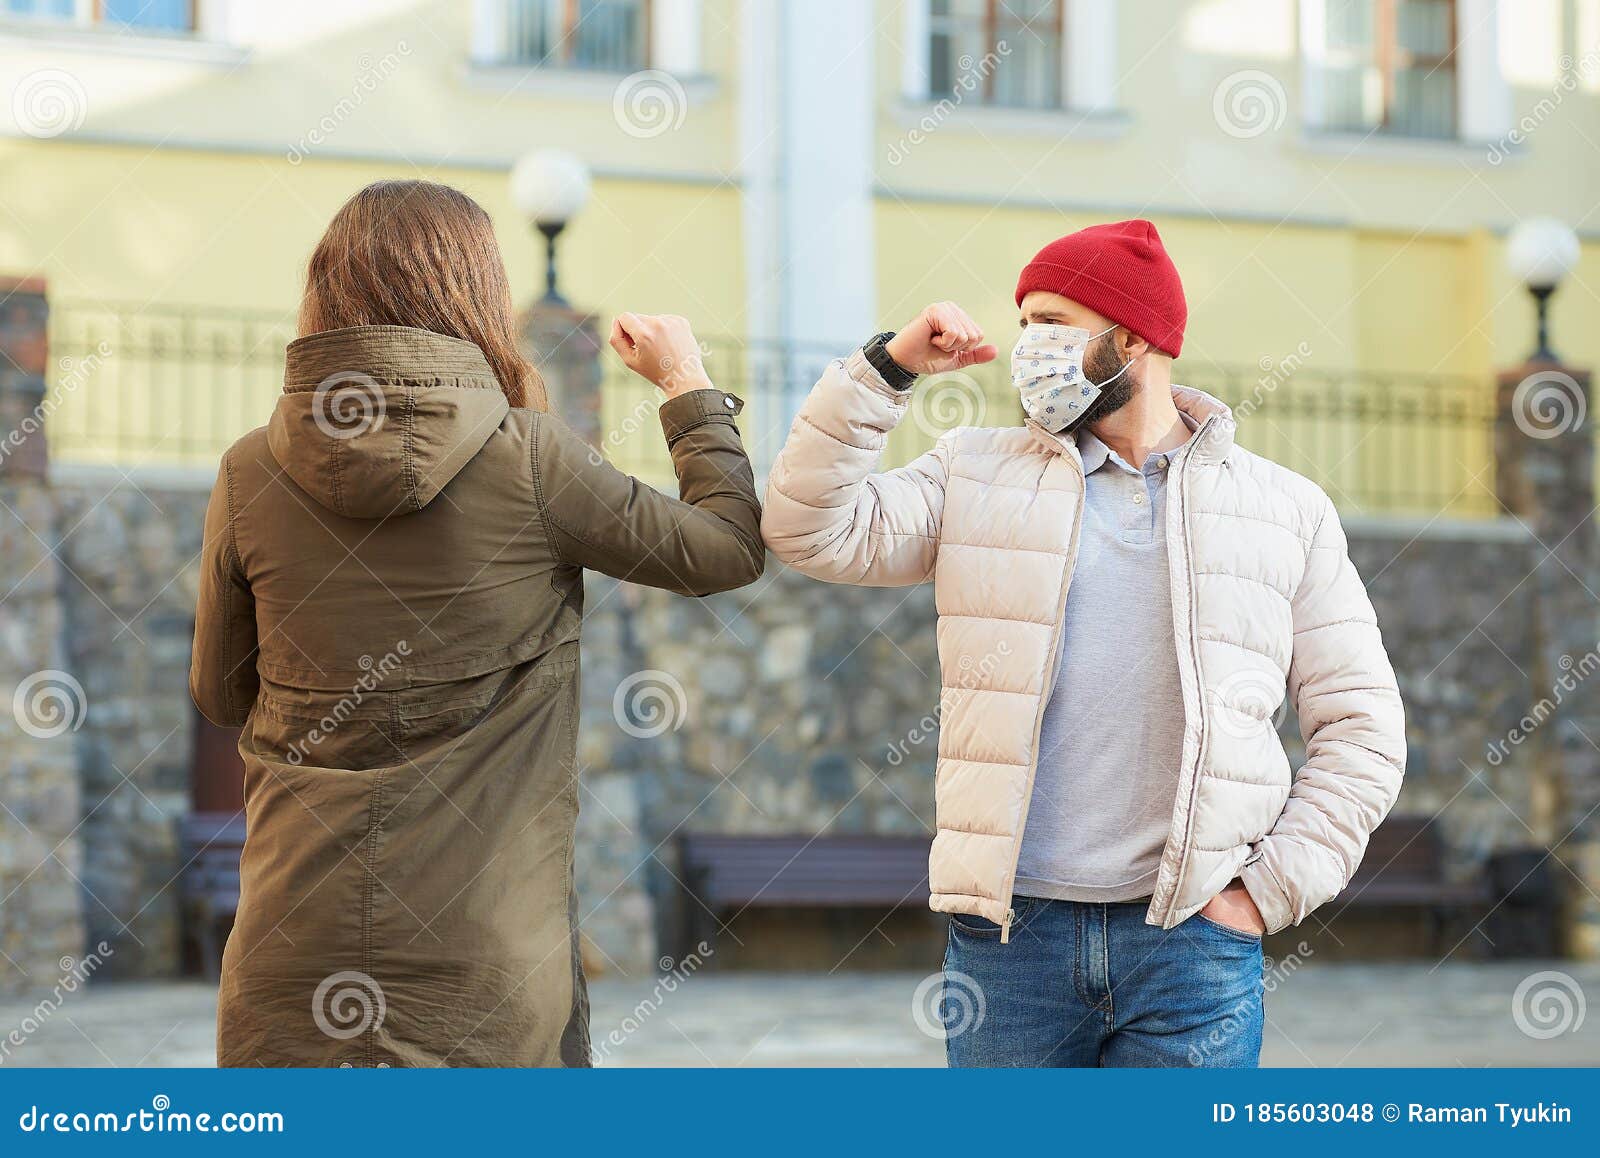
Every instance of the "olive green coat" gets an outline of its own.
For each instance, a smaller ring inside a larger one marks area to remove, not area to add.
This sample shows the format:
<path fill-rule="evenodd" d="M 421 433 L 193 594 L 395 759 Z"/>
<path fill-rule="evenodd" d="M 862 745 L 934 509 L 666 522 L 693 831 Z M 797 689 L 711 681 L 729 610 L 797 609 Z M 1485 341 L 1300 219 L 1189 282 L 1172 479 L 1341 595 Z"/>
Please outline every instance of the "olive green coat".
<path fill-rule="evenodd" d="M 268 426 L 246 435 L 226 453 L 207 513 L 190 691 L 215 724 L 242 727 L 247 829 L 238 917 L 224 955 L 217 1038 L 222 1065 L 587 1065 L 587 1004 L 579 961 L 572 876 L 578 789 L 575 755 L 584 568 L 694 596 L 739 586 L 759 576 L 763 558 L 753 477 L 733 422 L 738 400 L 708 389 L 667 401 L 660 412 L 683 496 L 675 501 L 616 471 L 549 414 L 510 407 L 476 345 L 411 328 L 367 327 L 311 335 L 288 346 L 285 389 Z"/>

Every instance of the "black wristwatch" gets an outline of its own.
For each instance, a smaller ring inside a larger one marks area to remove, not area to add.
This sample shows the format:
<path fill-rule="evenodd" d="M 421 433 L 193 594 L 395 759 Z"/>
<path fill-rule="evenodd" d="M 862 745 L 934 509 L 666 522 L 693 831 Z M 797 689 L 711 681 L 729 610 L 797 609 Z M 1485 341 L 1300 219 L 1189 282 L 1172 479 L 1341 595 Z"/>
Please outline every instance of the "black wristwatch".
<path fill-rule="evenodd" d="M 895 335 L 894 331 L 877 334 L 862 347 L 865 358 L 880 374 L 891 388 L 902 391 L 909 389 L 916 381 L 918 374 L 904 367 L 894 360 L 887 350 L 887 344 Z"/>

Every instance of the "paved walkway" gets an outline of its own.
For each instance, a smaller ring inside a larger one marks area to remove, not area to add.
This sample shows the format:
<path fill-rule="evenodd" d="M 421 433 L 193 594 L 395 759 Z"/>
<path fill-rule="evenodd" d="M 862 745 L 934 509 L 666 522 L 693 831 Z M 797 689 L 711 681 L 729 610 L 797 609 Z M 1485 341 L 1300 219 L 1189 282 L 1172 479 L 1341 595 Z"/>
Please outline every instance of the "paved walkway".
<path fill-rule="evenodd" d="M 1444 966 L 1310 964 L 1277 979 L 1269 1004 L 1264 1063 L 1281 1066 L 1485 1066 L 1600 1065 L 1600 1007 L 1575 1024 L 1577 1010 L 1600 998 L 1600 965 L 1514 963 Z M 912 1005 L 922 976 L 903 974 L 782 975 L 705 973 L 689 977 L 670 992 L 655 984 L 601 980 L 593 986 L 593 1039 L 606 1064 L 644 1066 L 942 1066 L 942 1042 L 920 1029 Z M 214 994 L 202 983 L 106 985 L 71 995 L 16 1047 L 6 1037 L 31 1015 L 33 1003 L 0 1000 L 0 1065 L 201 1066 L 213 1064 Z M 1564 1016 L 1569 1030 L 1541 1040 L 1520 1029 L 1512 1001 L 1520 983 L 1545 969 L 1557 970 L 1568 979 L 1530 985 L 1521 1021 L 1534 1031 Z"/>

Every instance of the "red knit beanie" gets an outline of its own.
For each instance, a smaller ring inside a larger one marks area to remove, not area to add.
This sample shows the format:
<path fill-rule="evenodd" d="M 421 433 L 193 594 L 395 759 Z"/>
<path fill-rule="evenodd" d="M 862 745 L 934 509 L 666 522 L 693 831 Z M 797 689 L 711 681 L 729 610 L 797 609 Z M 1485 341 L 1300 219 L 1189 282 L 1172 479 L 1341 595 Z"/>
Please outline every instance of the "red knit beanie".
<path fill-rule="evenodd" d="M 1180 353 L 1188 314 L 1179 273 L 1169 257 L 1152 222 L 1138 219 L 1089 227 L 1063 237 L 1044 247 L 1022 271 L 1015 294 L 1018 306 L 1031 290 L 1050 291 L 1078 302 L 1130 330 L 1175 359 Z"/>

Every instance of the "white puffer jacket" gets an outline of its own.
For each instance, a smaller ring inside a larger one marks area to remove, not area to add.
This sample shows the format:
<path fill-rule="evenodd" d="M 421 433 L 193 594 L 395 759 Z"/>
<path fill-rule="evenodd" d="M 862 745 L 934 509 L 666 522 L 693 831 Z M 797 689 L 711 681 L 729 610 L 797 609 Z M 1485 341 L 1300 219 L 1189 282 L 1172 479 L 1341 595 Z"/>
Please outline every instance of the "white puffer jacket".
<path fill-rule="evenodd" d="M 1167 510 L 1175 634 L 1185 707 L 1183 762 L 1172 825 L 1146 920 L 1173 928 L 1239 876 L 1273 932 L 1299 920 L 1344 889 L 1401 785 L 1405 748 L 1402 704 L 1368 596 L 1348 557 L 1345 537 L 1331 502 L 1315 484 L 1234 445 L 1235 422 L 1224 404 L 1198 391 L 1174 387 L 1174 400 L 1200 427 L 1171 464 Z M 875 474 L 888 432 L 903 418 L 911 393 L 892 390 L 859 352 L 829 367 L 806 401 L 771 472 L 762 531 L 773 554 L 802 573 L 831 582 L 886 586 L 934 582 L 943 691 L 935 799 L 938 829 L 930 859 L 931 908 L 981 916 L 1010 928 L 1013 883 L 1033 784 L 1041 718 L 1056 659 L 1084 500 L 1082 460 L 1072 439 L 1034 427 L 954 430 L 906 468 Z M 1286 693 L 1298 714 L 1308 760 L 1294 775 L 1271 719 Z"/>

